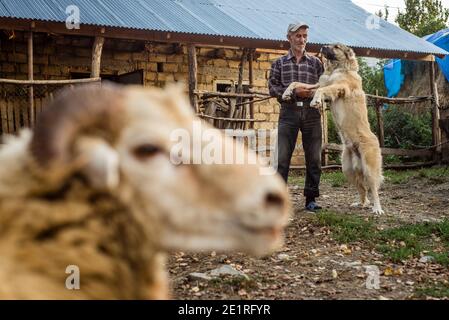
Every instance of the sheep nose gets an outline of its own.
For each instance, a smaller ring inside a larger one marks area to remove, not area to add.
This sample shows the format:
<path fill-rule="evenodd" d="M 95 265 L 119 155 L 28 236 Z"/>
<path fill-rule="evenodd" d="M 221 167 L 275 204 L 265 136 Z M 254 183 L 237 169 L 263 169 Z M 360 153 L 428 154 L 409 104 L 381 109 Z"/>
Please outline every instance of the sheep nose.
<path fill-rule="evenodd" d="M 272 192 L 268 192 L 265 196 L 265 204 L 268 206 L 278 206 L 282 207 L 284 202 L 284 201 L 280 194 L 279 194 Z"/>
<path fill-rule="evenodd" d="M 279 193 L 273 192 L 268 192 L 265 196 L 265 207 L 268 209 L 276 209 L 282 211 L 284 210 L 286 205 L 286 201 L 284 197 Z"/>

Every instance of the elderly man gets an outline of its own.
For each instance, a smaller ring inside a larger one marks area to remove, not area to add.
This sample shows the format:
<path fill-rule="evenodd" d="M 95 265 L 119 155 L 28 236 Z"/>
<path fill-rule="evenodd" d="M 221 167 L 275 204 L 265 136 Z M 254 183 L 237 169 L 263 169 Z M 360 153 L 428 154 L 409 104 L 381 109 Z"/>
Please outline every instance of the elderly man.
<path fill-rule="evenodd" d="M 322 139 L 321 116 L 319 110 L 310 106 L 319 78 L 324 71 L 321 61 L 316 57 L 308 54 L 305 49 L 307 43 L 309 26 L 304 23 L 289 24 L 287 35 L 291 47 L 287 55 L 280 58 L 273 63 L 269 80 L 269 90 L 271 95 L 278 98 L 281 105 L 278 132 L 278 171 L 287 183 L 292 154 L 295 148 L 299 130 L 301 130 L 306 164 L 306 176 L 304 192 L 306 210 L 315 211 L 322 209 L 315 201 L 319 194 L 319 186 L 321 174 L 321 155 Z M 283 93 L 292 82 L 299 82 L 303 85 L 295 89 L 288 103 L 282 100 Z"/>

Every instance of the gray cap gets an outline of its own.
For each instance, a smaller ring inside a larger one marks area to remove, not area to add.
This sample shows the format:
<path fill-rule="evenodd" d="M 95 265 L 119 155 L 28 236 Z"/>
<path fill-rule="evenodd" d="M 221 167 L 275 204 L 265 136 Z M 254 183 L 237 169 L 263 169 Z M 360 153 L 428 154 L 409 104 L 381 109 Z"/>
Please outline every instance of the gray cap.
<path fill-rule="evenodd" d="M 295 32 L 301 28 L 302 27 L 310 28 L 309 27 L 306 23 L 300 22 L 296 22 L 298 23 L 293 23 L 289 24 L 287 33 L 294 32 Z"/>

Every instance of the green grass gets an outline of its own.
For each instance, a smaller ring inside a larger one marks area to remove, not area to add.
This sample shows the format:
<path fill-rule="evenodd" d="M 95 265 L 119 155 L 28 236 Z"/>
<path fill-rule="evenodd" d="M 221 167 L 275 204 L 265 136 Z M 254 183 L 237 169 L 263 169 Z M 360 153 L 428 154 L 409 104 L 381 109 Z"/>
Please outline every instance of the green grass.
<path fill-rule="evenodd" d="M 429 251 L 428 255 L 434 257 L 436 262 L 445 265 L 449 265 L 449 220 L 445 220 L 441 222 L 410 224 L 396 228 L 384 230 L 378 234 L 378 239 L 383 243 L 377 247 L 394 262 L 398 262 L 411 257 L 419 257 L 421 252 L 425 251 Z M 439 238 L 441 246 L 445 247 L 447 253 L 440 253 L 436 251 L 439 243 L 433 239 Z"/>
<path fill-rule="evenodd" d="M 418 297 L 424 297 L 428 296 L 438 298 L 449 298 L 449 286 L 448 284 L 440 283 L 433 283 L 416 289 L 414 294 Z"/>
<path fill-rule="evenodd" d="M 335 240 L 341 243 L 349 243 L 357 241 L 361 241 L 383 253 L 385 257 L 396 263 L 414 257 L 419 258 L 424 251 L 428 255 L 434 257 L 435 262 L 445 266 L 449 266 L 449 220 L 447 219 L 441 222 L 408 224 L 398 227 L 379 231 L 376 227 L 372 219 L 366 219 L 353 215 L 338 214 L 330 211 L 325 211 L 319 214 L 314 217 L 317 224 L 330 227 L 332 233 Z"/>
<path fill-rule="evenodd" d="M 338 214 L 325 210 L 316 215 L 317 222 L 321 225 L 330 227 L 334 235 L 335 240 L 344 243 L 348 243 L 359 240 L 372 240 L 375 236 L 375 228 L 374 224 L 372 220 L 367 221 L 357 216 L 353 215 L 346 215 Z"/>
<path fill-rule="evenodd" d="M 449 181 L 449 169 L 442 167 L 436 167 L 432 168 L 426 168 L 418 170 L 409 170 L 401 171 L 385 170 L 384 175 L 387 182 L 394 184 L 404 184 L 408 183 L 412 179 L 425 179 L 434 184 L 443 183 Z"/>
<path fill-rule="evenodd" d="M 436 167 L 432 168 L 426 168 L 418 170 L 406 170 L 402 171 L 386 170 L 384 174 L 386 182 L 397 185 L 406 184 L 413 179 L 428 180 L 426 181 L 432 184 L 439 184 L 449 182 L 449 168 L 441 167 Z M 332 172 L 323 172 L 321 179 L 321 181 L 329 184 L 333 187 L 341 187 L 348 183 L 344 175 L 341 171 L 334 171 Z M 294 175 L 289 177 L 289 184 L 304 185 L 305 180 L 304 176 Z"/>
<path fill-rule="evenodd" d="M 336 171 L 334 172 L 323 172 L 322 176 L 321 177 L 321 181 L 324 182 L 331 184 L 332 187 L 339 187 L 343 186 L 346 182 L 346 179 L 341 171 Z M 291 184 L 303 186 L 305 182 L 305 176 L 294 175 L 289 177 L 289 183 Z"/>
<path fill-rule="evenodd" d="M 397 185 L 399 184 L 403 184 L 407 183 L 410 179 L 416 175 L 416 171 L 412 171 L 408 170 L 404 171 L 396 171 L 388 170 L 384 172 L 385 182 Z"/>
<path fill-rule="evenodd" d="M 302 176 L 289 176 L 288 182 L 289 184 L 298 185 L 304 185 L 305 181 L 305 178 Z"/>
<path fill-rule="evenodd" d="M 330 184 L 331 184 L 332 187 L 340 187 L 346 184 L 347 181 L 344 175 L 341 171 L 336 171 L 334 172 L 327 172 L 322 175 L 322 181 L 324 181 Z"/>

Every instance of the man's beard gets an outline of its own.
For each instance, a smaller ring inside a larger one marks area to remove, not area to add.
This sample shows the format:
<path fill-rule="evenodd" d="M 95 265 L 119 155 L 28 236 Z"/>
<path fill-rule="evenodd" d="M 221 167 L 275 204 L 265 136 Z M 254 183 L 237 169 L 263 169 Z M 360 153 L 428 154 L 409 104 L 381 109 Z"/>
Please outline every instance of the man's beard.
<path fill-rule="evenodd" d="M 295 47 L 295 51 L 299 51 L 303 53 L 305 50 L 306 46 L 305 44 L 303 45 L 296 45 Z"/>

